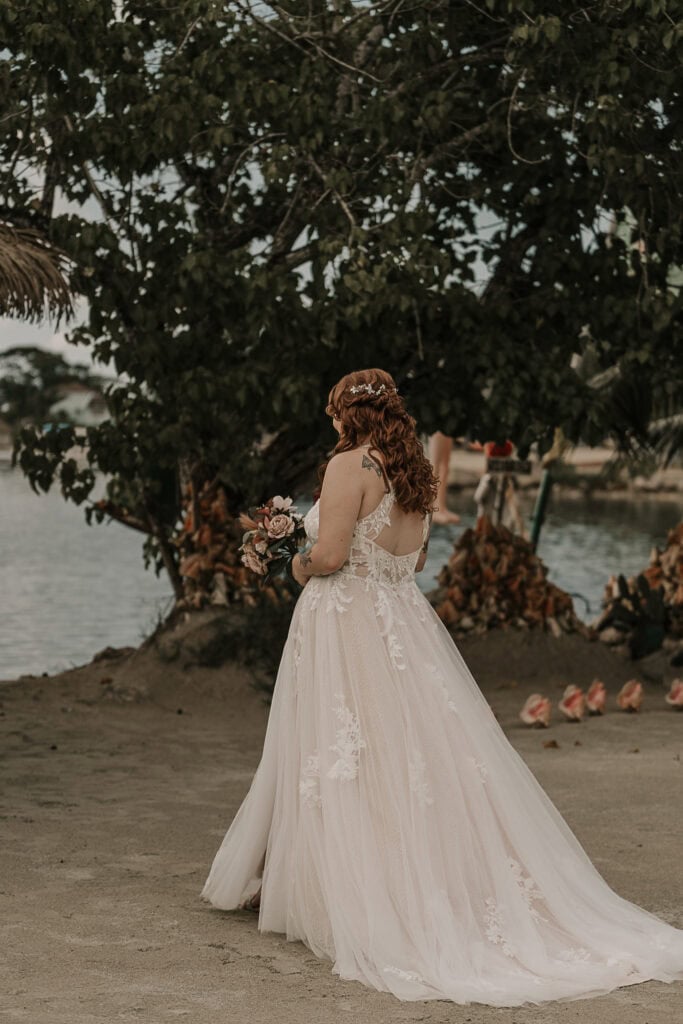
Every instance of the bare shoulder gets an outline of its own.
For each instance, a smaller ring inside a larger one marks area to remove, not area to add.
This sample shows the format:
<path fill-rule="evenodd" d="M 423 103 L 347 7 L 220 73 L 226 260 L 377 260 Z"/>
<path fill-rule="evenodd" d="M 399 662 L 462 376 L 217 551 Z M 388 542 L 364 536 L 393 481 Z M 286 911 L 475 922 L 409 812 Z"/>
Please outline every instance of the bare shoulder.
<path fill-rule="evenodd" d="M 328 463 L 325 472 L 325 481 L 330 485 L 342 487 L 360 486 L 361 478 L 361 458 L 363 453 L 357 449 L 334 454 Z"/>
<path fill-rule="evenodd" d="M 327 465 L 326 473 L 331 471 L 338 475 L 342 475 L 353 472 L 359 468 L 362 454 L 358 449 L 348 451 L 340 452 L 333 455 L 330 459 Z"/>
<path fill-rule="evenodd" d="M 364 487 L 368 483 L 375 478 L 383 481 L 384 475 L 383 466 L 379 456 L 375 452 L 369 453 L 367 448 L 358 448 L 352 450 L 335 454 L 329 461 L 326 472 L 336 481 L 350 483 L 352 480 Z"/>

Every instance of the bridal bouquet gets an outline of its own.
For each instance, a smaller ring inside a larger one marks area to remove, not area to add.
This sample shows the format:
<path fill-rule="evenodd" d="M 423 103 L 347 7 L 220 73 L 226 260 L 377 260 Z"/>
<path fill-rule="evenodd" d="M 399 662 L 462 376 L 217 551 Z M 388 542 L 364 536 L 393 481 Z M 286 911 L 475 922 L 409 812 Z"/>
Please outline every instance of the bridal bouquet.
<path fill-rule="evenodd" d="M 260 507 L 248 509 L 248 513 L 240 513 L 239 521 L 245 531 L 240 549 L 243 564 L 256 574 L 265 577 L 266 582 L 284 571 L 290 558 L 299 550 L 306 536 L 303 524 L 303 516 L 298 513 L 290 498 L 276 495 Z"/>

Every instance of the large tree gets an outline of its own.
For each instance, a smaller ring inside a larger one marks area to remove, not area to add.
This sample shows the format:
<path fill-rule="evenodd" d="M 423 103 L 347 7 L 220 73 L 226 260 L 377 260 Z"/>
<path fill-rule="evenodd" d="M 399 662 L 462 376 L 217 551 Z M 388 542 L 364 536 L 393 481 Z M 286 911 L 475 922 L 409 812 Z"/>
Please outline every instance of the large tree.
<path fill-rule="evenodd" d="M 331 442 L 323 412 L 327 388 L 348 369 L 377 364 L 393 371 L 423 429 L 550 444 L 555 426 L 571 438 L 604 430 L 603 411 L 574 361 L 588 343 L 600 370 L 619 363 L 621 380 L 647 376 L 650 388 L 681 392 L 680 292 L 672 285 L 672 269 L 683 264 L 680 192 L 681 26 L 668 0 L 624 0 L 577 7 L 554 0 L 327 2 L 117 2 L 73 0 L 69 25 L 51 0 L 22 5 L 0 0 L 0 30 L 8 59 L 0 76 L 2 216 L 13 224 L 44 229 L 77 265 L 72 284 L 89 300 L 89 319 L 70 336 L 116 369 L 121 381 L 110 389 L 111 421 L 89 431 L 88 458 L 111 476 L 109 513 L 127 517 L 154 535 L 169 562 L 179 509 L 178 474 L 186 481 L 197 527 L 201 482 L 220 479 L 231 512 L 266 493 L 293 488 Z M 21 440 L 21 465 L 43 481 L 58 476 L 67 495 L 83 499 L 83 479 L 65 455 L 73 439 L 26 431 Z M 55 213 L 55 195 L 69 201 L 69 213 Z"/>

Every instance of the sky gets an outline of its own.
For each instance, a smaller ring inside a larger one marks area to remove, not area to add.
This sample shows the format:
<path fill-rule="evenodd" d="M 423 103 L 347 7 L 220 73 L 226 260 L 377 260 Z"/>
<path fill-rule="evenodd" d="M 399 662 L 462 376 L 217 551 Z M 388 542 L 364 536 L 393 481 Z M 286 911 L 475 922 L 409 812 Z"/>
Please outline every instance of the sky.
<path fill-rule="evenodd" d="M 92 357 L 88 348 L 71 344 L 66 341 L 64 324 L 55 325 L 46 321 L 39 324 L 31 324 L 9 318 L 0 318 L 0 352 L 16 346 L 35 346 L 61 354 L 69 363 L 93 365 Z M 82 317 L 77 316 L 69 326 L 74 326 Z"/>

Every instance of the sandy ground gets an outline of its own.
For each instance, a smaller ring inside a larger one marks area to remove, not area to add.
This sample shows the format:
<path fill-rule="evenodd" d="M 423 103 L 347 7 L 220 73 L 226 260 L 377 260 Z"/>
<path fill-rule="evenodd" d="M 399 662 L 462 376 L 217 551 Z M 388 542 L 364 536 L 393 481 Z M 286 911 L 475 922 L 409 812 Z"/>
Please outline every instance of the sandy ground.
<path fill-rule="evenodd" d="M 241 669 L 170 668 L 145 652 L 98 662 L 51 679 L 25 679 L 0 686 L 3 770 L 0 866 L 2 950 L 0 1020 L 47 1024 L 189 1021 L 193 1024 L 321 1022 L 390 1023 L 406 1021 L 519 1024 L 672 1024 L 683 1018 L 683 985 L 652 983 L 626 988 L 598 999 L 510 1009 L 436 1002 L 406 1003 L 338 978 L 300 943 L 258 932 L 254 913 L 221 912 L 200 901 L 199 894 L 216 848 L 250 783 L 261 749 L 268 709 Z M 661 686 L 649 683 L 642 714 L 630 715 L 611 709 L 605 717 L 574 724 L 555 722 L 548 731 L 527 730 L 515 717 L 524 698 L 535 689 L 545 691 L 556 701 L 565 682 L 589 683 L 597 671 L 614 691 L 634 670 L 600 645 L 575 638 L 496 635 L 460 646 L 508 735 L 561 810 L 602 873 L 617 892 L 682 927 L 683 903 L 680 864 L 683 845 L 682 784 L 683 715 L 666 707 Z M 558 748 L 542 746 L 553 738 Z"/>

